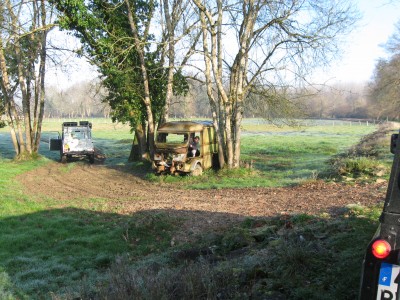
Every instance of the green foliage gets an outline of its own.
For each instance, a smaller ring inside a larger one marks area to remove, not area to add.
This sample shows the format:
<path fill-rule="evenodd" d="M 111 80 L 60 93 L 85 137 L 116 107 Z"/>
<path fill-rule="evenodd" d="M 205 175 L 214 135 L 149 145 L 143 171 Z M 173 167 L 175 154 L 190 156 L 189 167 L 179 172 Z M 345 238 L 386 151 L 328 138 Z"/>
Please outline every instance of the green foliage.
<path fill-rule="evenodd" d="M 358 177 L 366 175 L 371 176 L 375 175 L 376 170 L 382 169 L 382 164 L 377 160 L 364 157 L 359 157 L 355 158 L 346 158 L 334 160 L 332 166 L 334 173 L 341 175 L 347 176 Z"/>
<path fill-rule="evenodd" d="M 188 94 L 190 86 L 189 87 L 189 83 L 184 75 L 183 75 L 181 70 L 178 70 L 178 71 L 174 73 L 173 84 L 173 92 L 175 96 L 182 95 L 186 96 Z"/>
<path fill-rule="evenodd" d="M 60 23 L 62 28 L 73 30 L 76 36 L 80 38 L 92 64 L 96 65 L 103 78 L 103 83 L 109 92 L 106 100 L 111 107 L 113 120 L 128 123 L 133 128 L 140 124 L 145 124 L 147 117 L 145 105 L 143 100 L 145 96 L 144 85 L 140 56 L 135 48 L 126 5 L 119 2 L 93 0 L 89 1 L 78 0 L 74 1 L 54 1 L 55 6 L 62 12 Z M 157 5 L 157 1 L 134 1 L 130 4 L 133 9 L 134 21 L 139 33 L 145 56 L 145 66 L 148 74 L 152 112 L 155 120 L 159 119 L 165 104 L 167 77 L 168 70 L 164 68 L 160 59 L 160 49 L 151 50 L 148 44 L 155 39 L 152 35 L 145 36 L 143 31 L 146 23 L 150 22 Z M 180 71 L 174 75 L 174 94 L 186 94 L 188 90 L 188 83 Z"/>

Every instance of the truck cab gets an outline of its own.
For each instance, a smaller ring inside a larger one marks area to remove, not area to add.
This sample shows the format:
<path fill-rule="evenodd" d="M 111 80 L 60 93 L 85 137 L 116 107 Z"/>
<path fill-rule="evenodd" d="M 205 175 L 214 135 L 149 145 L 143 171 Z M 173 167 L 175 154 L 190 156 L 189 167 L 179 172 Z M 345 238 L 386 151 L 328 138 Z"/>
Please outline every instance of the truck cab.
<path fill-rule="evenodd" d="M 152 162 L 152 166 L 157 174 L 188 174 L 194 176 L 202 175 L 203 170 L 218 166 L 218 146 L 216 140 L 215 131 L 212 122 L 208 121 L 177 121 L 175 122 L 168 122 L 161 125 L 157 131 L 155 143 L 155 153 Z M 199 139 L 197 146 L 194 145 L 196 137 Z"/>

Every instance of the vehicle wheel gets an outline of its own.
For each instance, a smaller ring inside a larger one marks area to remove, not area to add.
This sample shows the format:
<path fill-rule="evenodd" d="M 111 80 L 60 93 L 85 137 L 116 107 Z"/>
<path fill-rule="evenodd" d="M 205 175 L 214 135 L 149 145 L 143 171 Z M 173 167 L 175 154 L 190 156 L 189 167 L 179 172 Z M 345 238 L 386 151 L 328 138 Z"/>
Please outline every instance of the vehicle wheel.
<path fill-rule="evenodd" d="M 61 163 L 67 163 L 67 156 L 66 155 L 62 155 L 61 158 Z"/>
<path fill-rule="evenodd" d="M 93 164 L 95 159 L 94 158 L 94 154 L 90 155 L 89 156 L 89 160 L 90 164 Z"/>
<path fill-rule="evenodd" d="M 203 172 L 203 170 L 200 164 L 196 164 L 196 165 L 192 171 L 190 172 L 190 176 L 201 176 Z"/>

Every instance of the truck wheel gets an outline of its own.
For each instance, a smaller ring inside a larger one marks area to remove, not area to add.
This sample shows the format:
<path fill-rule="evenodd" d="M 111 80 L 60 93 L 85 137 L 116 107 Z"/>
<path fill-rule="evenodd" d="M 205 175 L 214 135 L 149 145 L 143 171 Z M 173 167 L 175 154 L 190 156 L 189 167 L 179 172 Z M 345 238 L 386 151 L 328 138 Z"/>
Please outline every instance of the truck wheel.
<path fill-rule="evenodd" d="M 89 156 L 89 160 L 90 164 L 93 164 L 95 159 L 94 158 L 94 154 L 92 154 Z"/>
<path fill-rule="evenodd" d="M 201 176 L 203 172 L 203 170 L 200 164 L 196 164 L 196 165 L 192 171 L 190 171 L 190 176 Z"/>
<path fill-rule="evenodd" d="M 67 156 L 66 155 L 62 155 L 61 158 L 61 163 L 67 163 Z"/>

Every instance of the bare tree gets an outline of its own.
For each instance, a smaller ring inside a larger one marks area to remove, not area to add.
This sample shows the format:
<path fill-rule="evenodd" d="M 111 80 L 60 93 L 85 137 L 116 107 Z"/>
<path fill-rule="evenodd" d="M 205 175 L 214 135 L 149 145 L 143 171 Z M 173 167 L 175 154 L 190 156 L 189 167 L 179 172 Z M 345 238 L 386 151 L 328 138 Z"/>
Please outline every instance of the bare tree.
<path fill-rule="evenodd" d="M 79 82 L 64 89 L 60 89 L 54 86 L 47 87 L 45 111 L 48 116 L 63 117 L 71 117 L 78 116 L 82 118 L 93 117 L 109 117 L 110 113 L 110 108 L 107 102 L 103 102 L 107 94 L 107 90 L 102 86 L 99 80 Z"/>
<path fill-rule="evenodd" d="M 372 110 L 371 112 L 375 118 L 379 119 L 383 117 L 386 118 L 400 119 L 400 113 L 398 109 L 400 103 L 399 99 L 400 93 L 400 78 L 399 74 L 400 70 L 400 55 L 395 55 L 388 60 L 381 59 L 376 66 L 373 78 L 369 86 L 369 100 Z"/>
<path fill-rule="evenodd" d="M 52 9 L 45 0 L 20 1 L 5 0 L 0 2 L 1 23 L 3 29 L 0 33 L 0 59 L 1 87 L 5 103 L 7 119 L 16 155 L 22 158 L 38 152 L 40 142 L 42 122 L 44 113 L 45 91 L 46 53 L 47 33 L 55 26 L 51 23 L 52 17 Z M 20 96 L 22 107 L 22 116 L 17 111 L 17 100 Z"/>
<path fill-rule="evenodd" d="M 400 95 L 400 20 L 396 25 L 395 31 L 386 43 L 385 48 L 391 56 L 387 59 L 380 59 L 375 67 L 374 75 L 369 86 L 369 101 L 373 109 L 371 112 L 375 118 L 379 118 L 383 117 L 392 118 L 399 120 L 400 118 L 400 113 L 398 109 L 400 103 L 399 99 Z"/>
<path fill-rule="evenodd" d="M 221 166 L 226 162 L 229 168 L 239 167 L 241 126 L 245 102 L 249 93 L 257 94 L 267 100 L 274 96 L 273 90 L 298 85 L 300 80 L 304 79 L 312 67 L 328 62 L 331 57 L 337 53 L 337 38 L 349 31 L 357 18 L 356 13 L 349 2 L 328 0 L 321 1 L 301 0 L 280 0 L 276 1 L 252 0 L 236 1 L 216 0 L 212 1 L 192 0 L 197 7 L 200 15 L 203 38 L 204 77 L 208 87 L 208 91 L 214 122 L 224 157 L 220 157 Z"/>
<path fill-rule="evenodd" d="M 164 108 L 160 123 L 168 121 L 171 102 L 174 96 L 174 81 L 177 76 L 182 76 L 181 71 L 186 65 L 189 59 L 194 53 L 196 44 L 197 44 L 201 34 L 201 31 L 195 29 L 199 21 L 192 5 L 191 1 L 187 0 L 183 1 L 169 0 L 160 0 L 160 5 L 161 11 L 160 18 L 160 23 L 163 35 L 161 41 L 158 45 L 164 51 L 160 51 L 162 64 L 166 66 L 168 71 L 167 76 L 166 96 Z M 186 94 L 186 91 L 184 91 L 178 94 Z"/>

